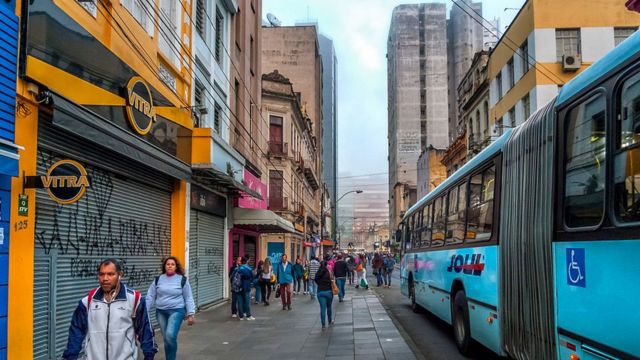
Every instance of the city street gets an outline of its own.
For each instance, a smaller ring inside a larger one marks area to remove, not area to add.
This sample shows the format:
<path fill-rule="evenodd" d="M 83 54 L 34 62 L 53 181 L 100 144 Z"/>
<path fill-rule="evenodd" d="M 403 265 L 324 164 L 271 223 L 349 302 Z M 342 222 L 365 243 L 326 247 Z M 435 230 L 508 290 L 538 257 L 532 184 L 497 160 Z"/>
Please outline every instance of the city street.
<path fill-rule="evenodd" d="M 283 311 L 279 300 L 272 297 L 270 306 L 252 305 L 252 313 L 256 321 L 241 321 L 237 318 L 230 318 L 230 303 L 197 313 L 195 325 L 190 327 L 183 323 L 179 338 L 178 359 L 232 360 L 239 359 L 275 359 L 279 360 L 292 359 L 365 359 L 369 360 L 382 359 L 395 359 L 408 360 L 416 358 L 374 293 L 370 291 L 348 288 L 344 303 L 339 303 L 336 296 L 333 304 L 335 324 L 323 331 L 320 324 L 318 303 L 307 295 L 293 295 L 292 311 Z M 155 359 L 164 359 L 162 336 L 156 331 L 156 336 L 160 350 Z"/>
<path fill-rule="evenodd" d="M 392 284 L 390 288 L 370 286 L 375 284 L 375 278 L 372 274 L 369 278 L 370 288 L 375 291 L 384 307 L 390 315 L 393 321 L 397 323 L 403 336 L 408 339 L 409 344 L 419 356 L 425 359 L 441 360 L 468 359 L 459 353 L 454 341 L 452 333 L 452 327 L 436 317 L 425 311 L 417 314 L 412 311 L 409 299 L 400 293 L 399 268 L 392 273 Z M 499 359 L 496 355 L 479 344 L 475 344 L 472 359 Z"/>

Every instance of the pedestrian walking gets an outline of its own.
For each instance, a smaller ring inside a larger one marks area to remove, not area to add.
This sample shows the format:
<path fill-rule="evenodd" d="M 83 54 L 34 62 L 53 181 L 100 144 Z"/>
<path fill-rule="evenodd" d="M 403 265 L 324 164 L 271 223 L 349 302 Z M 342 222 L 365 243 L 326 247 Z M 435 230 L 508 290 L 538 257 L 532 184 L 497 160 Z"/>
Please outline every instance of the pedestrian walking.
<path fill-rule="evenodd" d="M 264 261 L 260 260 L 253 271 L 254 275 L 252 283 L 253 289 L 254 287 L 255 295 L 254 300 L 255 300 L 254 304 L 259 304 L 257 303 L 263 302 L 264 293 L 262 292 L 262 288 L 260 283 L 261 275 L 262 277 L 263 266 L 263 262 Z"/>
<path fill-rule="evenodd" d="M 334 265 L 333 272 L 339 292 L 338 293 L 339 302 L 343 302 L 345 294 L 345 285 L 347 276 L 348 268 L 347 263 L 344 261 L 342 253 L 337 255 L 337 260 Z"/>
<path fill-rule="evenodd" d="M 310 292 L 308 292 L 309 278 L 309 260 L 305 258 L 304 262 L 303 271 L 303 279 L 302 277 L 303 285 L 303 294 L 306 295 Z"/>
<path fill-rule="evenodd" d="M 382 258 L 379 253 L 376 252 L 371 263 L 372 265 L 373 274 L 376 276 L 377 286 L 378 287 L 379 287 L 383 284 L 382 273 L 383 262 Z"/>
<path fill-rule="evenodd" d="M 296 262 L 293 266 L 294 282 L 294 294 L 296 295 L 300 293 L 302 280 L 304 273 L 304 268 L 302 264 L 302 260 L 299 256 L 296 260 Z"/>
<path fill-rule="evenodd" d="M 320 316 L 323 331 L 326 327 L 325 315 L 330 325 L 333 325 L 332 314 L 332 308 L 333 296 L 330 272 L 327 267 L 327 261 L 322 261 L 314 279 L 318 288 L 318 299 L 320 306 Z"/>
<path fill-rule="evenodd" d="M 357 281 L 356 288 L 363 287 L 367 289 L 368 290 L 369 289 L 368 282 L 366 278 L 366 263 L 364 255 L 360 254 L 359 258 L 359 262 L 356 267 Z"/>
<path fill-rule="evenodd" d="M 67 345 L 62 355 L 63 359 L 76 360 L 83 351 L 85 359 L 91 360 L 104 359 L 137 359 L 138 353 L 137 341 L 139 343 L 144 355 L 145 360 L 153 360 L 158 349 L 154 339 L 154 334 L 148 314 L 145 298 L 141 298 L 141 293 L 128 287 L 120 281 L 124 273 L 120 264 L 116 259 L 106 259 L 100 263 L 97 269 L 98 280 L 100 286 L 91 290 L 79 302 L 72 316 Z"/>
<path fill-rule="evenodd" d="M 355 269 L 355 259 L 350 254 L 346 259 L 348 271 L 347 274 L 349 285 L 353 285 L 354 281 Z"/>
<path fill-rule="evenodd" d="M 292 285 L 294 280 L 293 269 L 293 265 L 289 262 L 286 254 L 282 254 L 281 263 L 277 267 L 276 275 L 278 284 L 278 289 L 282 302 L 283 310 L 287 309 L 291 311 L 291 305 Z"/>
<path fill-rule="evenodd" d="M 395 267 L 396 262 L 392 255 L 388 254 L 386 254 L 384 260 L 383 266 L 384 272 L 384 278 L 385 286 L 390 289 L 391 283 L 391 279 L 393 271 Z"/>
<path fill-rule="evenodd" d="M 269 302 L 272 290 L 272 281 L 272 277 L 274 277 L 273 273 L 273 269 L 270 257 L 266 257 L 264 261 L 262 267 L 262 271 L 260 277 L 260 282 L 263 304 L 264 302 L 264 306 L 269 306 Z"/>
<path fill-rule="evenodd" d="M 231 293 L 232 298 L 231 301 L 231 309 L 232 315 L 230 315 L 234 318 L 238 316 L 237 313 L 238 293 L 237 293 L 233 291 Z M 234 263 L 231 267 L 228 274 L 230 280 L 230 282 L 233 274 L 234 274 L 235 270 L 241 266 L 241 257 L 237 257 Z"/>
<path fill-rule="evenodd" d="M 164 341 L 165 356 L 167 360 L 176 360 L 178 345 L 177 343 L 178 335 L 182 322 L 186 319 L 189 326 L 194 324 L 195 305 L 190 285 L 184 274 L 183 266 L 175 256 L 169 256 L 162 262 L 161 271 L 161 275 L 157 276 L 149 288 L 146 297 L 146 304 L 148 312 L 155 307 L 156 313 L 156 319 L 159 325 Z"/>
<path fill-rule="evenodd" d="M 248 259 L 246 256 L 241 258 L 241 266 L 237 267 L 232 275 L 232 292 L 236 293 L 238 317 L 242 320 L 255 320 L 251 313 L 250 303 L 251 283 L 253 278 L 252 269 L 247 265 Z"/>
<path fill-rule="evenodd" d="M 317 293 L 317 285 L 315 281 L 315 277 L 320 266 L 320 262 L 318 261 L 317 257 L 313 256 L 309 264 L 309 290 L 310 298 L 313 299 L 316 297 Z"/>

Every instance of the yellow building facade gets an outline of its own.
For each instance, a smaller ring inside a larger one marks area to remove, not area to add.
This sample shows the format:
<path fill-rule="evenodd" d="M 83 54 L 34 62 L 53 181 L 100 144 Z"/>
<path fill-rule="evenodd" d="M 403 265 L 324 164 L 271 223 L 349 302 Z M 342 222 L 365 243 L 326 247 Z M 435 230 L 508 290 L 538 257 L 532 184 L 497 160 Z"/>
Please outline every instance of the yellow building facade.
<path fill-rule="evenodd" d="M 489 122 L 492 137 L 499 136 L 504 128 L 513 127 L 523 122 L 536 110 L 555 98 L 560 87 L 616 46 L 638 28 L 640 21 L 640 14 L 627 10 L 623 3 L 611 0 L 599 1 L 587 4 L 583 1 L 577 0 L 558 1 L 550 0 L 527 0 L 490 55 L 488 66 L 488 78 L 490 83 Z"/>
<path fill-rule="evenodd" d="M 178 1 L 169 9 L 164 1 L 151 1 L 155 9 L 141 8 L 136 1 L 52 1 L 18 2 L 17 8 L 24 23 L 19 64 L 20 76 L 17 86 L 16 144 L 20 145 L 19 176 L 12 180 L 8 306 L 8 359 L 58 358 L 64 349 L 71 314 L 78 300 L 97 284 L 96 269 L 101 259 L 112 257 L 121 261 L 125 271 L 123 282 L 144 292 L 159 271 L 162 257 L 175 254 L 184 264 L 191 151 L 191 41 L 190 2 Z M 26 197 L 27 209 L 18 210 L 17 201 Z M 161 11 L 170 15 L 161 19 L 157 16 Z"/>

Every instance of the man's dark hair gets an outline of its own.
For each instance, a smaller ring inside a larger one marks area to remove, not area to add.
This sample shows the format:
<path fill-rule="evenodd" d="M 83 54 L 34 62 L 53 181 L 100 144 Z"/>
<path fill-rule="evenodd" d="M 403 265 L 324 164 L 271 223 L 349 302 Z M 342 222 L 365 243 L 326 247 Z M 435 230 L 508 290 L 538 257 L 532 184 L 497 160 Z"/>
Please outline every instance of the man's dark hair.
<path fill-rule="evenodd" d="M 246 264 L 248 262 L 248 258 L 247 256 L 243 256 L 241 260 L 241 262 L 242 264 Z"/>
<path fill-rule="evenodd" d="M 121 262 L 114 258 L 109 258 L 104 260 L 98 265 L 97 270 L 98 274 L 99 274 L 102 267 L 113 264 L 117 270 L 115 271 L 119 273 L 122 272 L 122 267 L 120 263 Z"/>
<path fill-rule="evenodd" d="M 342 256 L 343 258 L 342 254 L 338 254 L 337 257 L 338 260 L 342 260 Z"/>

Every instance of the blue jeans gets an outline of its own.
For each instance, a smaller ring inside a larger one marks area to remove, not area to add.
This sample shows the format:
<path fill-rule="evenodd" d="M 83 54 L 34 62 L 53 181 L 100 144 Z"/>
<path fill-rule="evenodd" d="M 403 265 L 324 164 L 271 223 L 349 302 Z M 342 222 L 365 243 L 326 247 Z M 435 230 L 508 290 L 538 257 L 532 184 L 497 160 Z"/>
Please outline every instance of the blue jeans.
<path fill-rule="evenodd" d="M 320 304 L 320 313 L 321 321 L 323 328 L 326 324 L 325 319 L 325 313 L 330 323 L 332 320 L 332 308 L 333 294 L 331 290 L 326 291 L 321 291 L 317 293 L 318 300 Z"/>
<path fill-rule="evenodd" d="M 245 291 L 237 293 L 238 305 L 237 303 L 238 313 L 238 317 L 242 319 L 245 314 L 247 318 L 251 316 L 250 301 L 250 292 L 243 292 Z"/>
<path fill-rule="evenodd" d="M 310 297 L 315 297 L 317 292 L 317 285 L 313 279 L 310 279 L 308 282 L 308 286 L 309 294 L 312 296 Z"/>
<path fill-rule="evenodd" d="M 336 278 L 336 284 L 339 290 L 339 295 L 338 293 L 339 300 L 342 300 L 344 298 L 345 294 L 345 288 L 346 278 L 344 277 L 338 277 L 340 278 Z"/>
<path fill-rule="evenodd" d="M 384 281 L 386 285 L 390 286 L 391 284 L 391 282 L 392 270 L 386 270 L 384 276 Z"/>
<path fill-rule="evenodd" d="M 186 311 L 183 307 L 179 309 L 172 309 L 164 310 L 156 309 L 156 318 L 160 326 L 164 341 L 165 356 L 167 360 L 175 360 L 177 351 L 177 339 L 181 324 L 185 317 Z"/>
<path fill-rule="evenodd" d="M 231 309 L 232 315 L 235 314 L 237 315 L 238 313 L 237 309 L 238 307 L 238 293 L 232 291 L 231 294 Z"/>
<path fill-rule="evenodd" d="M 263 300 L 263 295 L 262 297 L 261 287 L 258 281 L 257 280 L 254 282 L 255 294 L 255 301 L 256 303 L 264 301 Z"/>
<path fill-rule="evenodd" d="M 377 278 L 377 285 L 378 287 L 382 285 L 383 283 L 382 275 L 382 271 L 381 269 L 377 269 L 376 280 Z"/>

